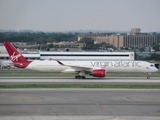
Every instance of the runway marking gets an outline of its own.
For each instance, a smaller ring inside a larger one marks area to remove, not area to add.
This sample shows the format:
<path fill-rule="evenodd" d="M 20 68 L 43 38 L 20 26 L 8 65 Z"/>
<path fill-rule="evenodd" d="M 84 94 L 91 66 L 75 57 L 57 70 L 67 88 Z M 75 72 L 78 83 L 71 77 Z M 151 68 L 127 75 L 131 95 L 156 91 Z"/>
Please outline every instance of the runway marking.
<path fill-rule="evenodd" d="M 43 97 L 39 96 L 15 96 L 12 98 L 16 100 L 25 101 L 36 100 L 40 100 L 45 99 Z"/>
<path fill-rule="evenodd" d="M 34 101 L 45 99 L 43 97 L 39 96 L 30 96 L 16 95 L 12 95 L 8 96 L 4 94 L 0 94 L 1 100 L 0 98 L 0 102 L 4 102 L 17 101 L 23 101 L 24 102 L 33 100 Z M 8 99 L 9 96 L 10 99 Z"/>
<path fill-rule="evenodd" d="M 76 91 L 76 93 L 88 100 L 96 105 L 100 108 L 108 113 L 112 114 L 114 117 L 115 117 L 111 112 L 96 102 L 92 101 L 92 100 L 85 96 L 81 93 L 78 91 Z"/>
<path fill-rule="evenodd" d="M 151 95 L 153 96 L 149 95 L 147 96 L 143 95 L 141 96 L 129 96 L 125 98 L 132 101 L 137 101 L 141 102 L 139 101 L 152 102 L 160 102 L 160 96 L 155 96 Z"/>

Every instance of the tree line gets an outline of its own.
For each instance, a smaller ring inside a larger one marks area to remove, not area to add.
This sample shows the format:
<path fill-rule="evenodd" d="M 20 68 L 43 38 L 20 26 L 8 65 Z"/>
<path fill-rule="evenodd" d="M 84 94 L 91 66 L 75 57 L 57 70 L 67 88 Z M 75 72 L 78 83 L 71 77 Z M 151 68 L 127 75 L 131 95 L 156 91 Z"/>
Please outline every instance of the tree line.
<path fill-rule="evenodd" d="M 66 42 L 73 41 L 77 41 L 77 36 L 81 33 L 64 33 L 58 32 L 60 33 L 54 32 L 50 33 L 40 32 L 0 32 L 0 42 L 6 42 L 4 41 L 15 42 L 20 42 L 33 43 L 37 42 L 38 43 L 55 42 L 68 41 Z M 155 32 L 152 34 L 157 35 L 157 38 L 159 44 L 160 42 L 160 33 L 155 33 Z M 106 33 L 104 34 L 108 34 L 110 33 Z"/>
<path fill-rule="evenodd" d="M 6 42 L 24 42 L 30 45 L 34 44 L 36 44 L 34 43 L 43 45 L 46 44 L 48 42 L 52 43 L 53 42 L 61 42 L 63 41 L 68 42 L 73 41 L 77 41 L 77 36 L 81 33 L 58 33 L 54 32 L 50 33 L 38 32 L 0 32 L 0 43 Z M 107 43 L 94 44 L 94 40 L 90 38 L 83 38 L 80 42 L 87 44 L 81 49 L 86 50 L 90 50 L 95 51 L 100 50 L 104 51 L 108 49 L 106 48 L 111 48 L 116 49 L 113 45 L 105 44 Z M 156 54 L 151 54 L 149 57 L 143 58 L 140 56 L 136 57 L 136 59 L 145 60 L 151 60 L 153 59 L 159 61 L 160 59 L 160 54 L 154 53 Z M 160 51 L 160 33 L 153 33 L 157 35 L 157 43 L 155 44 L 153 44 L 153 48 L 157 51 Z M 52 47 L 54 47 L 53 44 Z M 50 46 L 49 48 L 51 48 Z"/>
<path fill-rule="evenodd" d="M 135 53 L 135 60 L 139 60 L 150 61 L 154 61 L 152 60 L 156 61 L 160 61 L 160 54 L 158 53 L 150 53 L 150 55 L 145 57 L 141 56 L 140 56 Z"/>
<path fill-rule="evenodd" d="M 31 33 L 15 32 L 0 32 L 0 43 L 8 41 L 9 42 L 26 42 L 28 44 L 36 44 L 34 43 L 41 44 L 46 44 L 48 42 L 54 42 L 69 41 L 77 41 L 77 37 L 78 33 L 56 33 L 52 32 L 54 33 L 49 33 L 39 32 Z"/>

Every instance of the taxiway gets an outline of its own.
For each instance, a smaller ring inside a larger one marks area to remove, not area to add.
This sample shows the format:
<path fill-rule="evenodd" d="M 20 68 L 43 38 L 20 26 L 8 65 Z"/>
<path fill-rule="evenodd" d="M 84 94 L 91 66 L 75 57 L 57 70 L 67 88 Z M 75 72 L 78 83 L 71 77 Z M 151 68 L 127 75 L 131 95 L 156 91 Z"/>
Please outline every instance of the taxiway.
<path fill-rule="evenodd" d="M 33 120 L 52 119 L 60 120 L 64 119 L 71 120 L 93 120 L 97 119 L 118 120 L 138 119 L 153 120 L 160 120 L 160 90 L 142 90 L 120 89 L 116 90 L 112 89 L 0 89 L 0 119 L 6 120 L 21 119 Z"/>
<path fill-rule="evenodd" d="M 0 77 L 0 84 L 99 84 L 116 85 L 148 85 L 160 85 L 160 79 L 157 77 L 152 77 L 149 79 L 144 78 L 146 77 L 113 77 L 99 78 L 95 78 L 91 77 L 84 79 L 77 79 L 70 77 Z"/>

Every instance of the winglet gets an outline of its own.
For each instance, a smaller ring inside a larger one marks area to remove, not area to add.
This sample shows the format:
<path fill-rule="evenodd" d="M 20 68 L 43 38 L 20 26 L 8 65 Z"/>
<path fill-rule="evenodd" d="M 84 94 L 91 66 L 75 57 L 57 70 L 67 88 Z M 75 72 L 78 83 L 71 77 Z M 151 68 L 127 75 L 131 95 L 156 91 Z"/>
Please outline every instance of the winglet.
<path fill-rule="evenodd" d="M 56 61 L 61 65 L 65 65 L 63 63 L 58 60 Z"/>

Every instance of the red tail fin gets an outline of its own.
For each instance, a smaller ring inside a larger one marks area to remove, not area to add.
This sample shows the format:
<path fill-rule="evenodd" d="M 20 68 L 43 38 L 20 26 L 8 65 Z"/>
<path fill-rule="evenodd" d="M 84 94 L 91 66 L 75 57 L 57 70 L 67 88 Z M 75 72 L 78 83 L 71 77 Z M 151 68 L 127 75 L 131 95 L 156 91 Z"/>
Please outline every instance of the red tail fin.
<path fill-rule="evenodd" d="M 13 63 L 22 62 L 26 62 L 27 61 L 25 57 L 17 51 L 13 45 L 9 42 L 4 42 L 4 46 L 5 46 L 7 51 L 9 55 L 11 60 L 12 60 Z"/>

